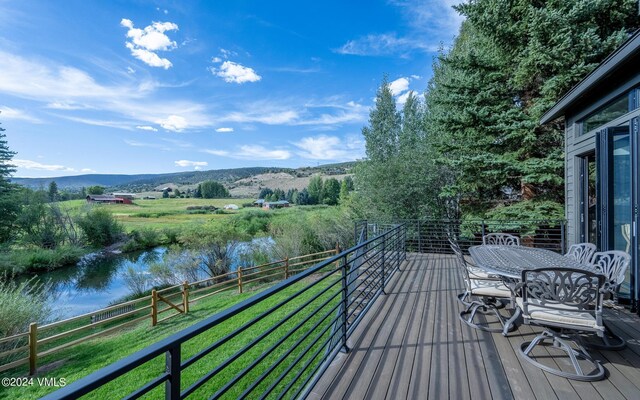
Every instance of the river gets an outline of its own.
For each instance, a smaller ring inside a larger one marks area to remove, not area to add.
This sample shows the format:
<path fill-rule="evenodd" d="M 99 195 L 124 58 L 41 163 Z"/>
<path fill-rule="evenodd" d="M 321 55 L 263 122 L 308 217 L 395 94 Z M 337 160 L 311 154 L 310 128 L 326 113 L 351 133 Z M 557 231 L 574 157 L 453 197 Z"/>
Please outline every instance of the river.
<path fill-rule="evenodd" d="M 50 282 L 50 302 L 53 312 L 52 319 L 57 320 L 87 313 L 103 308 L 131 294 L 132 290 L 127 285 L 125 275 L 128 269 L 132 268 L 141 273 L 146 273 L 152 263 L 161 262 L 168 248 L 158 247 L 149 250 L 122 254 L 104 253 L 96 253 L 85 256 L 77 265 L 63 268 L 41 274 L 37 278 L 43 282 Z M 254 239 L 253 241 L 240 243 L 235 252 L 231 269 L 235 270 L 238 264 L 239 256 L 247 249 L 256 245 L 271 247 L 274 243 L 271 237 Z"/>

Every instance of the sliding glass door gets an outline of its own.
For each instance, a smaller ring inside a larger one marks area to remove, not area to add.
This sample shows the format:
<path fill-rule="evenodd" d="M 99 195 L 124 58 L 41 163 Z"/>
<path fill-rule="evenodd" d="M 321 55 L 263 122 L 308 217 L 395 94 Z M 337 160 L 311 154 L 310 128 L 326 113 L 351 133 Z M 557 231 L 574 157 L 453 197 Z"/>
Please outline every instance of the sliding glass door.
<path fill-rule="evenodd" d="M 639 159 L 637 134 L 631 134 L 637 127 L 638 122 L 636 118 L 626 125 L 609 128 L 598 133 L 596 153 L 597 167 L 597 198 L 596 217 L 598 228 L 597 246 L 601 250 L 618 250 L 626 252 L 632 256 L 632 264 L 627 272 L 625 281 L 620 290 L 620 297 L 634 301 L 637 297 L 636 287 L 638 242 L 636 231 L 638 224 L 638 163 Z"/>

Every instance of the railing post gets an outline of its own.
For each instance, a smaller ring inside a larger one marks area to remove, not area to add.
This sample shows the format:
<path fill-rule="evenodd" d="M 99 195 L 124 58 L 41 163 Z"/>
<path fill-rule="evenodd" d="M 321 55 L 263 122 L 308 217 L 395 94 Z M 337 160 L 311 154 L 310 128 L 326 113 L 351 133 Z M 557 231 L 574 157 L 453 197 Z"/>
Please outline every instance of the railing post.
<path fill-rule="evenodd" d="M 37 323 L 31 323 L 29 326 L 29 375 L 35 375 L 37 368 Z"/>
<path fill-rule="evenodd" d="M 565 221 L 563 220 L 562 219 L 560 224 L 561 228 L 561 254 L 565 254 L 566 250 L 565 237 Z"/>
<path fill-rule="evenodd" d="M 183 286 L 182 294 L 183 306 L 183 312 L 188 314 L 189 310 L 189 288 L 188 281 L 184 281 Z"/>
<path fill-rule="evenodd" d="M 175 400 L 180 399 L 181 385 L 181 348 L 179 344 L 166 351 L 166 372 L 170 375 L 165 384 L 165 400 Z"/>
<path fill-rule="evenodd" d="M 422 253 L 422 239 L 421 226 L 421 222 L 422 221 L 418 220 L 418 253 Z"/>
<path fill-rule="evenodd" d="M 289 259 L 288 255 L 285 259 L 285 264 L 284 269 L 285 273 L 284 275 L 284 279 L 288 279 L 289 275 Z"/>
<path fill-rule="evenodd" d="M 382 294 L 386 294 L 385 289 L 385 267 L 386 259 L 385 255 L 386 251 L 386 233 L 382 235 L 382 252 L 381 273 L 381 292 Z"/>
<path fill-rule="evenodd" d="M 483 239 L 486 234 L 486 229 L 485 222 L 486 221 L 482 220 L 482 224 L 481 231 L 482 237 Z"/>
<path fill-rule="evenodd" d="M 342 323 L 342 333 L 341 337 L 342 345 L 341 351 L 347 354 L 350 350 L 347 344 L 347 326 L 348 304 L 348 290 L 347 267 L 347 258 L 348 257 L 344 256 L 341 267 L 341 281 L 342 291 L 341 295 L 342 299 L 342 311 L 341 315 Z"/>
<path fill-rule="evenodd" d="M 156 289 L 152 289 L 151 306 L 151 310 L 152 326 L 156 326 L 157 324 L 157 317 L 158 313 L 157 304 L 158 299 L 157 297 L 157 293 Z"/>
<path fill-rule="evenodd" d="M 238 293 L 243 293 L 243 289 L 242 274 L 242 267 L 239 266 L 237 269 L 238 283 Z"/>

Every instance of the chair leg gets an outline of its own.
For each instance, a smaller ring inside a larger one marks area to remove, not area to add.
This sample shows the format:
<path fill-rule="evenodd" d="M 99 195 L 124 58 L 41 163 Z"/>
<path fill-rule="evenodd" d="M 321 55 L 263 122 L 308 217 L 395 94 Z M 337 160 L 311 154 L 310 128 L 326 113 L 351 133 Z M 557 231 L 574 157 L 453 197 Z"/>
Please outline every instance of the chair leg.
<path fill-rule="evenodd" d="M 465 323 L 473 328 L 489 332 L 503 332 L 505 329 L 506 318 L 500 314 L 499 310 L 495 305 L 476 300 L 471 303 L 464 311 L 460 312 L 460 319 Z M 495 315 L 501 326 L 494 328 L 487 326 L 487 324 L 479 324 L 473 321 L 478 313 L 486 315 L 491 314 Z"/>
<path fill-rule="evenodd" d="M 607 350 L 616 351 L 624 349 L 626 346 L 626 340 L 623 338 L 617 335 L 604 322 L 605 329 L 604 333 L 602 337 L 593 334 L 585 335 L 580 337 L 580 341 L 582 345 L 588 348 L 598 350 Z"/>
<path fill-rule="evenodd" d="M 576 342 L 578 349 L 573 348 L 562 336 L 562 334 L 546 330 L 529 342 L 522 343 L 519 351 L 521 356 L 527 361 L 537 367 L 547 372 L 570 379 L 585 381 L 596 381 L 605 377 L 605 370 L 599 361 L 595 360 L 591 357 L 583 346 Z M 540 363 L 533 358 L 530 354 L 534 347 L 542 343 L 547 339 L 551 339 L 556 347 L 567 354 L 576 373 L 563 371 Z M 585 373 L 578 360 L 580 359 L 585 360 L 593 368 L 590 372 Z"/>

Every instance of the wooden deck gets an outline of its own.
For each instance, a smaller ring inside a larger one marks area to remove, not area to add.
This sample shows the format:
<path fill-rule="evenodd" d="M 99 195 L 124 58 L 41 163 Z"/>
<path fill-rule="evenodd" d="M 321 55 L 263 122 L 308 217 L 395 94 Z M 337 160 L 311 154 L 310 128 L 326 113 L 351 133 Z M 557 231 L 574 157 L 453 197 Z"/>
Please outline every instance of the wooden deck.
<path fill-rule="evenodd" d="M 521 359 L 517 351 L 521 343 L 532 339 L 541 328 L 522 325 L 507 337 L 470 328 L 457 317 L 461 307 L 455 296 L 462 291 L 463 284 L 452 256 L 411 253 L 387 287 L 387 295 L 380 297 L 351 337 L 349 354 L 339 354 L 309 395 L 309 399 L 554 399 L 640 399 L 640 318 L 622 311 L 607 310 L 605 315 L 614 331 L 628 340 L 628 347 L 622 351 L 590 352 L 601 361 L 609 373 L 607 379 L 592 383 L 570 380 L 546 373 Z M 564 362 L 550 357 L 550 362 Z"/>

